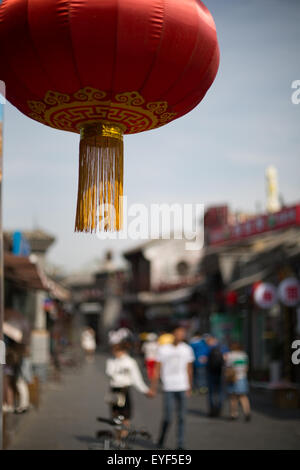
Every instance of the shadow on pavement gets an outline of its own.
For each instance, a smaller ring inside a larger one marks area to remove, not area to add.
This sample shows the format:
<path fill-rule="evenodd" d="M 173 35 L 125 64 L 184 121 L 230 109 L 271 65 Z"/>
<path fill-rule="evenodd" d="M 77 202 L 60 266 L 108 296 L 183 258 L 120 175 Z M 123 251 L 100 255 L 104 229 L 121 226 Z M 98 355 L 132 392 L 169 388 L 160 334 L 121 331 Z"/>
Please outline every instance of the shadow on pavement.
<path fill-rule="evenodd" d="M 148 449 L 152 450 L 157 449 L 157 445 L 156 445 L 151 441 L 139 438 L 136 438 L 133 444 L 136 446 L 142 447 L 144 449 Z"/>
<path fill-rule="evenodd" d="M 270 393 L 257 392 L 253 390 L 250 394 L 251 410 L 261 415 L 264 415 L 271 418 L 284 421 L 293 420 L 300 420 L 300 409 L 281 409 L 275 406 L 272 401 L 272 397 Z M 188 414 L 200 417 L 206 418 L 210 420 L 212 419 L 207 416 L 207 408 L 203 397 L 193 397 L 191 405 L 188 410 Z M 223 411 L 228 405 L 228 398 L 226 398 L 223 403 Z M 229 416 L 222 416 L 218 419 L 227 421 L 229 418 Z M 214 422 L 214 419 L 211 421 Z"/>
<path fill-rule="evenodd" d="M 198 409 L 190 408 L 187 410 L 188 414 L 191 414 L 196 415 L 200 417 L 205 417 L 206 419 L 207 415 L 207 412 L 205 412 L 197 408 Z"/>
<path fill-rule="evenodd" d="M 187 410 L 188 414 L 191 415 L 204 418 L 208 421 L 206 422 L 211 422 L 213 423 L 217 421 L 223 421 L 227 422 L 230 420 L 228 416 L 220 415 L 222 416 L 216 417 L 209 417 L 207 413 L 208 412 L 203 412 L 202 410 L 196 409 L 191 409 L 191 408 Z"/>
<path fill-rule="evenodd" d="M 140 438 L 136 438 L 130 445 L 131 448 L 135 448 L 136 446 L 139 448 L 152 450 L 157 449 L 157 446 L 152 442 L 151 441 Z M 88 447 L 95 444 L 95 445 L 99 444 L 99 440 L 91 436 L 83 435 L 76 435 L 78 436 L 74 436 L 77 440 L 81 442 L 86 444 Z"/>
<path fill-rule="evenodd" d="M 99 443 L 99 440 L 96 439 L 96 437 L 89 436 L 83 435 L 76 435 L 78 436 L 73 436 L 79 441 L 88 444 L 94 444 Z"/>
<path fill-rule="evenodd" d="M 278 420 L 300 420 L 300 409 L 282 409 L 275 407 L 272 403 L 270 398 L 263 395 L 257 394 L 259 395 L 254 395 L 250 396 L 252 410 L 256 412 Z"/>

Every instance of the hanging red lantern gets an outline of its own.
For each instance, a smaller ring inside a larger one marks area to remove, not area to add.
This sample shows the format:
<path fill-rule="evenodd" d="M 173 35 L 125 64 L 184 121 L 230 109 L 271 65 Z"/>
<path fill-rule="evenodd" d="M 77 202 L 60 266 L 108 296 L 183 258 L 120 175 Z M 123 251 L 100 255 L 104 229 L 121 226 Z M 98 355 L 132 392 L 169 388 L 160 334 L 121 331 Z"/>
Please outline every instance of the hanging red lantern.
<path fill-rule="evenodd" d="M 276 288 L 273 284 L 269 283 L 261 282 L 257 287 L 254 292 L 254 300 L 255 302 L 260 308 L 265 309 L 270 309 L 274 306 L 277 301 L 277 293 Z"/>
<path fill-rule="evenodd" d="M 256 290 L 262 283 L 262 281 L 257 281 L 253 283 L 251 287 L 251 293 L 252 299 L 254 299 L 254 295 Z"/>
<path fill-rule="evenodd" d="M 300 283 L 298 279 L 291 277 L 285 279 L 279 284 L 278 289 L 278 295 L 281 302 L 286 306 L 290 307 L 294 307 L 299 304 L 300 300 Z"/>
<path fill-rule="evenodd" d="M 235 307 L 233 306 L 237 305 L 238 296 L 236 291 L 228 291 L 225 296 L 226 305 L 229 307 Z"/>
<path fill-rule="evenodd" d="M 80 133 L 79 187 L 75 231 L 94 231 L 105 218 L 105 230 L 119 230 L 122 224 L 119 198 L 123 193 L 123 135 L 141 132 L 160 127 L 189 112 L 201 101 L 214 80 L 219 66 L 219 51 L 214 20 L 201 0 L 3 0 L 0 6 L 0 79 L 5 82 L 7 99 L 24 114 L 44 124 L 62 130 Z"/>

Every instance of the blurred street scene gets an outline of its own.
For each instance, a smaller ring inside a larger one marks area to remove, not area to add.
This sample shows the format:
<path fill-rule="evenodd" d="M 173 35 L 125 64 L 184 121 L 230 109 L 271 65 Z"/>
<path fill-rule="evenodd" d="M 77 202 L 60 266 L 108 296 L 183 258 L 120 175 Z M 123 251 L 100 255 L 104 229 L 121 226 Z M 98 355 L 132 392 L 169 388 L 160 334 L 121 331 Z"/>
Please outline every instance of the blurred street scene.
<path fill-rule="evenodd" d="M 107 391 L 107 382 L 104 373 L 105 357 L 97 356 L 95 363 L 87 363 L 79 372 L 67 371 L 62 385 L 56 386 L 50 385 L 44 393 L 40 410 L 23 416 L 16 430 L 15 437 L 10 449 L 65 450 L 63 449 L 84 450 L 97 446 L 96 432 L 101 428 L 109 429 L 108 425 L 97 423 L 96 416 L 109 416 L 106 404 L 103 399 Z M 275 409 L 269 401 L 262 394 L 258 393 L 252 399 L 253 409 L 253 421 L 246 424 L 242 419 L 236 422 L 227 421 L 228 409 L 227 404 L 224 410 L 224 417 L 217 420 L 208 418 L 206 414 L 206 398 L 201 396 L 194 396 L 189 399 L 187 417 L 187 448 L 204 450 L 227 449 L 299 449 L 300 429 L 299 425 L 300 419 L 300 411 Z M 135 407 L 133 420 L 136 427 L 145 428 L 156 438 L 158 433 L 158 422 L 161 411 L 161 403 L 160 396 L 151 401 L 134 392 Z M 143 438 L 136 438 L 132 449 L 156 449 L 152 442 Z M 166 444 L 166 448 L 172 449 L 176 446 L 175 423 L 170 430 Z"/>
<path fill-rule="evenodd" d="M 0 0 L 0 217 L 0 405 L 3 416 L 3 448 L 7 450 L 36 449 L 120 450 L 129 449 L 300 449 L 300 252 L 299 129 L 300 91 L 299 62 L 300 2 L 205 0 L 215 19 L 221 58 L 219 71 L 212 85 L 219 59 L 213 22 L 201 1 L 43 1 Z M 75 198 L 78 181 L 78 206 L 74 232 Z M 157 223 L 152 224 L 152 207 L 157 208 Z M 123 133 L 127 134 L 125 156 L 123 160 Z M 5 171 L 2 175 L 2 146 Z M 114 226 L 113 207 L 117 215 Z"/>
<path fill-rule="evenodd" d="M 125 387 L 133 385 L 145 394 L 150 389 L 158 362 L 163 366 L 164 357 L 158 351 L 174 343 L 174 328 L 184 329 L 184 335 L 178 341 L 178 345 L 189 343 L 193 373 L 191 397 L 187 399 L 186 448 L 300 448 L 300 370 L 297 361 L 292 362 L 292 343 L 300 337 L 299 283 L 300 249 L 300 204 L 278 208 L 260 215 L 232 213 L 227 205 L 208 208 L 204 216 L 205 244 L 201 251 L 185 251 L 185 240 L 152 240 L 125 252 L 123 265 L 119 265 L 108 251 L 90 272 L 77 272 L 63 278 L 47 265 L 44 257 L 55 238 L 41 230 L 5 233 L 5 312 L 4 331 L 6 347 L 6 364 L 4 368 L 4 444 L 6 448 L 42 449 L 67 448 L 86 448 L 96 440 L 97 416 L 112 417 L 106 397 L 110 377 L 112 390 L 120 391 L 114 371 L 105 376 L 105 363 L 112 346 L 116 365 L 122 355 L 114 347 L 125 342 L 119 331 L 126 331 L 131 344 L 124 348 L 124 358 L 133 357 L 143 377 L 123 383 Z M 133 426 L 146 425 L 154 438 L 140 443 L 141 448 L 158 445 L 161 407 L 161 384 L 151 401 L 134 391 Z M 172 429 L 163 445 L 176 446 L 175 435 Z"/>

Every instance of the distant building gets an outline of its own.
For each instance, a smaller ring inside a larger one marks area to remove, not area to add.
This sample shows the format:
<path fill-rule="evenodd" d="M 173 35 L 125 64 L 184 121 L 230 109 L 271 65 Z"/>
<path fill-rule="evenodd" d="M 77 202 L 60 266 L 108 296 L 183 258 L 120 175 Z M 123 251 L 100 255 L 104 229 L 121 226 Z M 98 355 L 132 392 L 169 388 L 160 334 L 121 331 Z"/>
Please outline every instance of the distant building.
<path fill-rule="evenodd" d="M 138 329 L 143 329 L 152 327 L 161 328 L 176 317 L 189 318 L 192 312 L 192 302 L 194 291 L 201 281 L 198 271 L 199 262 L 203 251 L 186 251 L 186 239 L 172 240 L 159 239 L 150 241 L 131 250 L 126 251 L 123 255 L 130 265 L 129 293 L 124 298 L 124 308 L 130 311 Z"/>
<path fill-rule="evenodd" d="M 81 324 L 93 328 L 96 334 L 96 340 L 98 344 L 105 344 L 107 340 L 107 334 L 109 330 L 119 325 L 121 321 L 122 313 L 122 298 L 127 280 L 127 275 L 126 268 L 117 264 L 114 260 L 111 252 L 107 252 L 102 260 L 97 262 L 97 266 L 90 271 L 87 270 L 72 274 L 64 279 L 64 284 L 70 288 L 72 293 L 72 309 L 81 317 Z"/>
<path fill-rule="evenodd" d="M 300 280 L 300 204 L 296 204 L 271 214 L 262 214 L 243 223 L 210 229 L 206 227 L 207 246 L 199 267 L 206 281 L 205 308 L 209 315 L 211 326 L 216 334 L 224 341 L 237 340 L 243 343 L 250 355 L 250 371 L 252 379 L 267 382 L 270 378 L 270 369 L 272 364 L 277 363 L 281 379 L 300 383 L 300 371 L 291 362 L 290 353 L 292 341 L 299 337 L 299 306 L 288 308 L 278 301 L 271 309 L 263 309 L 254 303 L 253 294 L 255 287 L 260 283 L 270 283 L 277 289 L 282 280 L 291 277 Z"/>
<path fill-rule="evenodd" d="M 49 329 L 49 322 L 57 325 L 57 320 L 62 319 L 64 313 L 63 304 L 70 300 L 70 291 L 47 275 L 45 271 L 45 257 L 48 249 L 56 239 L 41 230 L 29 231 L 4 232 L 4 247 L 5 251 L 4 262 L 5 284 L 5 322 L 7 336 L 12 340 L 10 335 L 12 330 L 11 326 L 13 322 L 19 323 L 21 329 L 22 323 L 27 324 L 29 333 L 25 340 L 31 342 L 31 351 L 32 361 L 37 373 L 41 379 L 45 380 L 50 354 L 50 337 L 52 333 Z M 46 307 L 49 302 L 57 307 L 56 312 L 61 312 L 57 316 L 53 308 L 50 314 Z"/>
<path fill-rule="evenodd" d="M 278 180 L 278 175 L 277 170 L 274 166 L 269 166 L 266 170 L 266 181 L 267 203 L 267 213 L 273 213 L 278 212 L 281 208 L 279 193 Z"/>

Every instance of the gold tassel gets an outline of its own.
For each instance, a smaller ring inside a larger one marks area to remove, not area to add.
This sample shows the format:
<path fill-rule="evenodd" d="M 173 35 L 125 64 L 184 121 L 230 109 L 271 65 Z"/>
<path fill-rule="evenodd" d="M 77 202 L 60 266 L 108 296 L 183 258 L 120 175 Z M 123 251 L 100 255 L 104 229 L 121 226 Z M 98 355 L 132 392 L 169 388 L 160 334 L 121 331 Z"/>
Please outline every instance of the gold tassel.
<path fill-rule="evenodd" d="M 88 124 L 81 129 L 78 194 L 75 228 L 75 232 L 95 232 L 99 229 L 106 231 L 118 231 L 122 229 L 123 222 L 122 209 L 123 183 L 123 135 L 121 130 L 117 125 L 103 124 Z"/>

